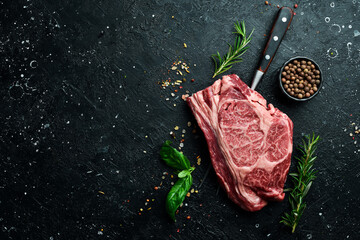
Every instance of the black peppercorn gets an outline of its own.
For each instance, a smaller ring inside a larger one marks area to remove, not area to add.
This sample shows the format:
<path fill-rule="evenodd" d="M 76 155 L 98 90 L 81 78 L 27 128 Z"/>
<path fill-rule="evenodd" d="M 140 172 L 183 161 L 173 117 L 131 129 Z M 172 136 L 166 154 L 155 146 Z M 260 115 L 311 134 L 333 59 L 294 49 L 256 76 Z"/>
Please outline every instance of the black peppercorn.
<path fill-rule="evenodd" d="M 321 82 L 321 78 L 319 69 L 317 69 L 317 65 L 315 65 L 312 61 L 303 59 L 303 60 L 295 59 L 289 63 L 283 68 L 283 72 L 281 72 L 281 83 L 285 91 L 291 96 L 299 99 L 308 98 L 315 94 L 317 92 Z"/>

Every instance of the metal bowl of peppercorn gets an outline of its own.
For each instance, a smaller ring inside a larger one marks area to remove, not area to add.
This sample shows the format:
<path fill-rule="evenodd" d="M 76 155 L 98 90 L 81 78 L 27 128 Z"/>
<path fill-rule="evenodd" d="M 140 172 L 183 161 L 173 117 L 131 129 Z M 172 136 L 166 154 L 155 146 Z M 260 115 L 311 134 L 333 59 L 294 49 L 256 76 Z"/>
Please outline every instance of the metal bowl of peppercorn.
<path fill-rule="evenodd" d="M 309 58 L 301 56 L 296 57 L 292 58 L 285 62 L 281 69 L 279 78 L 280 82 L 280 86 L 285 95 L 291 99 L 298 101 L 306 101 L 311 99 L 315 97 L 318 93 L 322 86 L 323 82 L 323 76 L 321 71 L 317 63 L 313 60 Z"/>

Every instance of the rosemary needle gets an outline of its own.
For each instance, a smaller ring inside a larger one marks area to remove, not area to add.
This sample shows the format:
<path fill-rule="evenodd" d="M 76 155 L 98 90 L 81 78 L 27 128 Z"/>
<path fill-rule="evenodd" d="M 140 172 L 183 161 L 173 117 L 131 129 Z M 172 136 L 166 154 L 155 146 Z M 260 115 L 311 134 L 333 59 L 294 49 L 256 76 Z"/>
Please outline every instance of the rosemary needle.
<path fill-rule="evenodd" d="M 318 135 L 316 138 L 314 134 L 311 137 L 307 135 L 303 141 L 303 145 L 299 145 L 298 149 L 302 154 L 301 158 L 295 157 L 298 162 L 297 169 L 297 173 L 290 173 L 289 175 L 293 178 L 292 180 L 294 187 L 290 191 L 289 201 L 292 209 L 290 213 L 285 213 L 280 222 L 288 226 L 292 229 L 293 234 L 297 226 L 306 206 L 304 199 L 308 192 L 310 188 L 315 177 L 316 172 L 313 168 L 313 165 L 316 158 L 317 157 L 313 155 L 316 149 L 316 145 L 320 139 Z"/>
<path fill-rule="evenodd" d="M 241 23 L 237 22 L 235 24 L 235 28 L 236 32 L 233 32 L 238 35 L 233 46 L 229 44 L 229 46 L 228 53 L 221 57 L 220 53 L 214 54 L 212 56 L 215 65 L 215 69 L 214 73 L 213 78 L 222 73 L 230 69 L 233 64 L 243 61 L 242 60 L 241 56 L 245 53 L 248 48 L 247 44 L 248 45 L 252 38 L 252 36 L 254 29 L 251 32 L 249 36 L 246 36 L 246 30 L 244 21 L 241 21 Z"/>

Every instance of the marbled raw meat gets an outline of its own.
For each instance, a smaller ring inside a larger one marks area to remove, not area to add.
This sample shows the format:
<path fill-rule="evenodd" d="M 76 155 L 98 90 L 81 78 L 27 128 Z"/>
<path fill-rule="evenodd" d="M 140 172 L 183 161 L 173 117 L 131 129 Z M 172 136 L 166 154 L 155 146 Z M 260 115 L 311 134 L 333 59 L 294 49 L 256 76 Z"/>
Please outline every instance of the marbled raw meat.
<path fill-rule="evenodd" d="M 293 147 L 292 139 L 293 135 L 293 124 L 289 117 L 271 104 L 267 104 L 266 100 L 257 92 L 249 88 L 236 74 L 225 76 L 221 79 L 215 81 L 213 85 L 192 95 L 187 100 L 197 121 L 205 136 L 208 146 L 212 163 L 220 183 L 227 193 L 231 200 L 247 211 L 256 211 L 261 209 L 270 201 L 280 201 L 284 199 L 283 189 L 289 169 Z"/>

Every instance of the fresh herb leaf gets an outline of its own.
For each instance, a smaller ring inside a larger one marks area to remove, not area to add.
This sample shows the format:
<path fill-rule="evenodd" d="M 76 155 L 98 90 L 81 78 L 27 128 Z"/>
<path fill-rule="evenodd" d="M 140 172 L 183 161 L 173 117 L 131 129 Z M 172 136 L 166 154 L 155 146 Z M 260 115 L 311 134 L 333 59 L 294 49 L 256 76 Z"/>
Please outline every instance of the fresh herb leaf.
<path fill-rule="evenodd" d="M 171 218 L 175 221 L 175 213 L 178 208 L 184 200 L 187 193 L 192 185 L 192 178 L 191 173 L 194 171 L 195 167 L 191 167 L 189 161 L 186 156 L 185 156 L 174 148 L 170 146 L 171 141 L 166 141 L 163 145 L 160 151 L 160 154 L 165 163 L 176 170 L 175 172 L 179 178 L 175 184 L 171 189 L 167 196 L 166 203 L 166 209 Z"/>
<path fill-rule="evenodd" d="M 292 209 L 290 213 L 285 213 L 280 222 L 291 228 L 293 234 L 306 207 L 306 203 L 304 201 L 305 196 L 307 195 L 314 180 L 316 171 L 313 168 L 314 160 L 317 158 L 313 156 L 316 149 L 316 145 L 320 139 L 319 136 L 315 137 L 314 133 L 311 138 L 309 135 L 304 138 L 307 140 L 303 140 L 303 145 L 300 145 L 298 148 L 303 155 L 299 158 L 295 157 L 298 161 L 298 165 L 297 168 L 298 172 L 289 174 L 293 178 L 292 181 L 294 186 L 291 190 L 289 198 L 289 202 Z"/>
<path fill-rule="evenodd" d="M 167 196 L 166 203 L 166 209 L 171 218 L 176 222 L 175 215 L 175 213 L 178 208 L 184 200 L 186 195 L 190 188 L 192 184 L 192 178 L 191 174 L 187 174 L 184 178 L 179 178 L 178 180 L 172 188 Z"/>
<path fill-rule="evenodd" d="M 233 32 L 238 35 L 233 46 L 229 44 L 228 43 L 229 47 L 227 55 L 226 53 L 222 58 L 219 52 L 216 53 L 218 54 L 213 54 L 212 57 L 214 61 L 215 69 L 214 73 L 213 78 L 222 73 L 230 69 L 233 64 L 243 61 L 242 60 L 241 56 L 245 53 L 248 48 L 247 46 L 251 40 L 254 29 L 252 31 L 249 36 L 246 36 L 246 32 L 245 23 L 244 21 L 241 21 L 241 23 L 237 22 L 235 24 L 235 28 L 236 32 Z"/>
<path fill-rule="evenodd" d="M 178 173 L 178 177 L 181 178 L 187 177 L 186 176 L 191 174 L 191 172 L 196 168 L 192 167 L 191 168 L 184 170 Z"/>
<path fill-rule="evenodd" d="M 160 155 L 167 165 L 178 170 L 186 170 L 190 168 L 190 163 L 186 156 L 185 156 L 174 148 L 170 146 L 171 142 L 171 141 L 167 140 L 163 145 L 160 151 Z"/>

